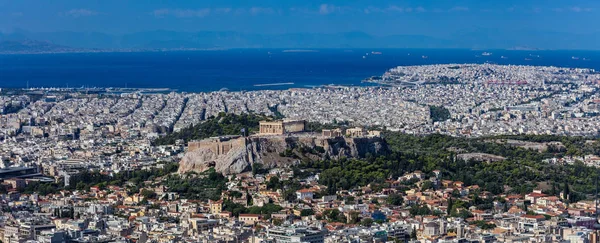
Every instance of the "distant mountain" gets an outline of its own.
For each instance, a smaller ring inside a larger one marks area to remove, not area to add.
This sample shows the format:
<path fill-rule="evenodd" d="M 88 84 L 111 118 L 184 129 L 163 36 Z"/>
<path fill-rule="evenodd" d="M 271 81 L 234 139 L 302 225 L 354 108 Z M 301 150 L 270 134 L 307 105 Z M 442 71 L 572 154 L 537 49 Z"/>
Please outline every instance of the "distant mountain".
<path fill-rule="evenodd" d="M 489 29 L 481 28 L 457 33 L 449 38 L 456 39 L 460 39 L 463 46 L 470 46 L 470 48 L 487 49 L 495 48 L 510 49 L 517 47 L 526 47 L 530 50 L 535 49 L 571 49 L 600 50 L 600 42 L 596 41 L 600 39 L 600 33 L 595 33 L 575 34 L 558 32 L 535 30 L 527 30 L 499 31 L 495 29 Z"/>
<path fill-rule="evenodd" d="M 0 41 L 0 53 L 40 53 L 63 52 L 72 52 L 79 49 L 76 49 L 60 45 L 57 45 L 49 42 L 29 40 L 21 41 L 13 41 L 10 40 L 6 41 Z"/>
<path fill-rule="evenodd" d="M 444 38 L 440 38 L 422 35 L 400 35 L 374 36 L 363 32 L 323 33 L 254 34 L 229 31 L 207 31 L 191 32 L 162 30 L 138 32 L 122 35 L 114 35 L 97 32 L 44 32 L 38 33 L 21 30 L 16 30 L 10 33 L 0 33 L 0 41 L 38 40 L 76 48 L 91 48 L 128 50 L 133 49 L 175 49 L 198 48 L 202 49 L 219 48 L 459 48 L 482 49 L 509 49 L 520 46 L 525 46 L 531 49 L 600 49 L 600 33 L 578 34 L 569 34 L 553 32 L 535 31 L 500 31 L 492 29 L 473 29 L 463 31 Z"/>
<path fill-rule="evenodd" d="M 111 48 L 118 48 L 120 37 L 112 35 L 96 32 L 71 32 L 67 31 L 55 32 L 30 32 L 25 30 L 17 29 L 10 33 L 0 34 L 0 41 L 5 40 L 21 41 L 26 40 L 36 40 L 54 43 L 75 48 L 100 48 L 104 49 Z"/>
<path fill-rule="evenodd" d="M 139 32 L 118 36 L 94 32 L 55 32 L 35 33 L 22 30 L 18 30 L 8 34 L 0 34 L 0 41 L 40 40 L 76 48 L 129 49 L 186 48 L 363 48 L 367 47 L 378 48 L 444 48 L 457 46 L 455 42 L 432 37 L 415 35 L 396 35 L 381 37 L 374 36 L 361 32 L 349 32 L 328 34 L 310 33 L 262 34 L 245 33 L 222 31 L 224 32 L 214 31 L 186 32 L 161 30 L 153 31 Z"/>

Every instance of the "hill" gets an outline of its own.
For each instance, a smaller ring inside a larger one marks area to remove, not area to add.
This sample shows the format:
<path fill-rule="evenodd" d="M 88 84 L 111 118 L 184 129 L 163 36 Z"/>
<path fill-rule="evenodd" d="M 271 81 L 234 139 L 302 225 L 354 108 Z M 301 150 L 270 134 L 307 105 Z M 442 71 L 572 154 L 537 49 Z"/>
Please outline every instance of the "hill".
<path fill-rule="evenodd" d="M 383 156 L 373 156 L 362 159 L 332 159 L 305 161 L 298 165 L 299 169 L 312 173 L 320 173 L 320 183 L 332 188 L 350 189 L 370 184 L 374 187 L 385 184 L 387 179 L 395 179 L 407 173 L 422 171 L 427 178 L 434 177 L 433 170 L 440 170 L 440 179 L 464 182 L 465 186 L 475 185 L 496 195 L 507 193 L 522 194 L 529 193 L 535 188 L 542 188 L 545 193 L 558 196 L 567 184 L 571 192 L 571 201 L 578 201 L 591 196 L 595 190 L 595 181 L 600 175 L 600 169 L 578 162 L 563 164 L 552 164 L 543 161 L 549 158 L 589 154 L 600 155 L 600 141 L 554 136 L 523 136 L 501 137 L 525 141 L 559 141 L 567 147 L 561 150 L 551 149 L 544 151 L 534 150 L 503 143 L 489 142 L 494 140 L 487 138 L 459 138 L 440 135 L 416 136 L 387 131 L 384 135 L 391 150 L 390 154 Z M 502 161 L 481 161 L 460 159 L 459 153 L 482 153 L 504 157 Z"/>
<path fill-rule="evenodd" d="M 240 135 L 243 129 L 250 133 L 258 131 L 259 121 L 263 120 L 272 119 L 272 118 L 266 116 L 254 114 L 243 114 L 239 115 L 233 114 L 220 113 L 217 117 L 212 117 L 201 123 L 194 126 L 191 126 L 157 139 L 152 143 L 155 145 L 164 145 L 173 144 L 178 140 L 182 140 L 187 143 L 192 140 L 199 140 L 211 137 L 230 135 Z"/>
<path fill-rule="evenodd" d="M 323 137 L 318 134 L 305 133 L 297 135 L 293 134 L 276 136 L 277 135 L 242 137 L 229 137 L 213 138 L 189 143 L 188 149 L 179 166 L 179 173 L 186 173 L 190 171 L 203 172 L 213 167 L 218 172 L 226 174 L 234 174 L 247 171 L 258 166 L 262 168 L 289 167 L 304 161 L 313 161 L 327 159 L 356 158 L 365 158 L 371 156 L 386 155 L 389 151 L 384 139 L 377 137 Z"/>

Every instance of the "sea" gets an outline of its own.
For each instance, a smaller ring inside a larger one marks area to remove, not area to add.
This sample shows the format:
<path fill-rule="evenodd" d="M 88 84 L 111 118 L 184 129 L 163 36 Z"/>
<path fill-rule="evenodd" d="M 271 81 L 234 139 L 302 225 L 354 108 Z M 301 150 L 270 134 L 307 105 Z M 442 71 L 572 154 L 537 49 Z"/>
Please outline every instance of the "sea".
<path fill-rule="evenodd" d="M 457 63 L 484 63 L 592 68 L 600 71 L 600 51 L 550 51 L 516 50 L 418 49 L 326 49 L 304 50 L 262 49 L 235 49 L 231 50 L 144 52 L 33 54 L 0 55 L 0 88 L 51 87 L 69 87 L 73 88 L 86 87 L 166 88 L 184 92 L 205 92 L 223 90 L 233 91 L 275 89 L 305 88 L 329 85 L 362 86 L 374 84 L 362 82 L 366 78 L 381 75 L 389 69 L 398 66 Z"/>

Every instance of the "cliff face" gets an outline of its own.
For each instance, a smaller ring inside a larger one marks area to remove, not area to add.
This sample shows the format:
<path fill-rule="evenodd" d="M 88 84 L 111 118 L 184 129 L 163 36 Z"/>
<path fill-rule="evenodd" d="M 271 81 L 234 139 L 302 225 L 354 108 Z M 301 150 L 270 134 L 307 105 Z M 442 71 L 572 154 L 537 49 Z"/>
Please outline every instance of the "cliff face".
<path fill-rule="evenodd" d="M 179 174 L 191 171 L 201 172 L 213 167 L 219 172 L 226 174 L 233 174 L 249 170 L 253 163 L 260 163 L 268 168 L 289 166 L 298 163 L 302 158 L 315 159 L 322 159 L 328 157 L 334 159 L 338 159 L 342 157 L 355 158 L 364 158 L 367 154 L 378 155 L 384 155 L 390 152 L 384 139 L 376 137 L 346 138 L 342 137 L 332 138 L 312 136 L 293 137 L 280 136 L 236 138 L 225 141 L 207 140 L 191 142 L 186 153 L 180 163 Z"/>

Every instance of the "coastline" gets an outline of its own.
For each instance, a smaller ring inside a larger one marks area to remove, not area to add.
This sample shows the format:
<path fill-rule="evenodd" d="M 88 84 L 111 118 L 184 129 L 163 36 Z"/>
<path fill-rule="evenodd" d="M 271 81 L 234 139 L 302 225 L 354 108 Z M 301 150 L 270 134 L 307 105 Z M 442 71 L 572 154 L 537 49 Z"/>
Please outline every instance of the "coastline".
<path fill-rule="evenodd" d="M 377 85 L 377 80 L 393 67 L 404 66 L 459 63 L 540 66 L 575 67 L 600 69 L 600 52 L 542 51 L 536 51 L 534 56 L 531 51 L 511 51 L 501 52 L 495 49 L 492 56 L 480 57 L 481 51 L 463 50 L 384 49 L 380 55 L 370 55 L 366 58 L 361 58 L 368 49 L 356 49 L 350 52 L 346 49 L 319 49 L 319 52 L 308 55 L 297 55 L 293 53 L 286 53 L 284 49 L 240 49 L 228 50 L 205 49 L 199 50 L 122 52 L 64 53 L 58 54 L 0 55 L 0 87 L 5 88 L 47 87 L 134 87 L 143 89 L 166 88 L 180 92 L 212 92 L 226 89 L 232 91 L 275 90 L 286 90 L 292 88 L 307 88 L 327 86 L 340 86 L 357 87 Z M 572 59 L 573 56 L 582 57 L 578 60 Z M 423 59 L 423 54 L 429 58 Z"/>

